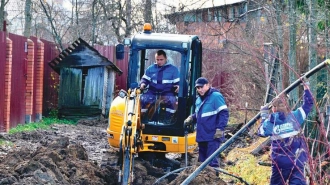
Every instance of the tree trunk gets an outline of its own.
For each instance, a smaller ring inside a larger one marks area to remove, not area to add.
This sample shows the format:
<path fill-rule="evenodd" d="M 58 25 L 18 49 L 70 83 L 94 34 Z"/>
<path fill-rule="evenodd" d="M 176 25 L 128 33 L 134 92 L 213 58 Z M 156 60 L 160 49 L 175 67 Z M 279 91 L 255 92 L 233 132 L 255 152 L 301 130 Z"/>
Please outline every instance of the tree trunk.
<path fill-rule="evenodd" d="M 126 26 L 125 37 L 130 37 L 131 35 L 131 31 L 132 27 L 131 22 L 131 0 L 126 0 L 126 21 L 127 19 Z"/>
<path fill-rule="evenodd" d="M 5 4 L 5 0 L 1 0 L 0 9 L 0 31 L 3 31 L 3 26 L 5 19 L 5 10 L 4 12 Z"/>
<path fill-rule="evenodd" d="M 152 4 L 151 0 L 146 0 L 145 3 L 144 19 L 144 22 L 147 23 L 152 23 Z"/>
<path fill-rule="evenodd" d="M 315 0 L 308 0 L 309 10 L 309 19 L 308 23 L 309 23 L 308 29 L 309 41 L 309 48 L 308 52 L 309 56 L 309 69 L 310 69 L 314 68 L 317 64 L 317 41 L 316 22 L 316 14 L 317 14 L 315 10 L 316 9 L 316 5 L 314 1 Z M 315 75 L 310 77 L 310 84 L 314 84 L 311 86 L 312 93 L 316 96 L 317 80 L 317 75 Z"/>
<path fill-rule="evenodd" d="M 92 7 L 92 45 L 93 47 L 96 42 L 95 33 L 96 22 L 95 11 L 96 0 L 93 0 Z"/>
<path fill-rule="evenodd" d="M 31 33 L 32 16 L 31 11 L 31 4 L 32 4 L 31 0 L 26 0 L 25 5 L 25 17 L 24 32 L 24 36 L 28 38 L 30 37 Z"/>
<path fill-rule="evenodd" d="M 276 15 L 277 29 L 278 47 L 278 57 L 280 62 L 279 63 L 279 73 L 278 78 L 277 89 L 278 91 L 282 91 L 283 87 L 283 83 L 282 81 L 283 77 L 282 73 L 283 69 L 282 65 L 283 57 L 283 28 L 281 16 L 282 14 L 282 4 L 280 1 L 274 0 L 273 1 L 274 5 L 275 3 Z"/>
<path fill-rule="evenodd" d="M 40 3 L 47 18 L 51 26 L 52 35 L 54 39 L 54 40 L 59 46 L 61 52 L 63 49 L 63 47 L 61 37 L 57 31 L 53 21 L 52 22 L 53 18 L 51 15 L 48 11 L 46 7 L 46 5 L 49 9 L 49 7 L 47 3 L 45 4 L 44 5 L 43 0 L 39 0 Z"/>
<path fill-rule="evenodd" d="M 290 69 L 289 70 L 289 84 L 292 84 L 296 79 L 295 71 L 297 70 L 296 51 L 296 32 L 297 28 L 296 21 L 296 2 L 294 1 L 288 1 L 289 5 L 289 13 L 288 11 L 289 19 L 289 26 L 290 24 L 289 33 L 289 58 L 288 56 L 289 62 L 289 66 L 292 68 Z M 295 105 L 298 99 L 298 88 L 294 88 L 290 93 L 290 106 Z"/>
<path fill-rule="evenodd" d="M 326 57 L 324 58 L 329 59 L 330 55 L 330 50 L 329 46 L 330 48 L 329 33 L 328 35 L 329 27 L 329 22 L 328 24 L 329 18 L 329 10 L 326 8 L 325 9 L 326 14 L 325 21 L 325 38 L 326 44 L 325 42 L 326 46 Z M 327 72 L 327 79 L 326 77 L 327 83 L 327 91 L 329 94 L 330 90 L 330 76 Z M 327 4 L 329 3 L 325 1 L 325 7 L 326 7 L 330 6 Z"/>
<path fill-rule="evenodd" d="M 79 22 L 79 16 L 78 12 L 79 14 L 78 9 L 78 0 L 75 0 L 75 6 L 76 20 L 76 24 L 78 28 Z M 78 33 L 78 37 L 80 37 L 81 30 L 80 32 L 79 28 L 77 31 Z"/>
<path fill-rule="evenodd" d="M 75 8 L 74 4 L 74 0 L 71 0 L 72 5 L 71 10 L 71 25 L 73 25 L 74 21 L 74 6 Z"/>

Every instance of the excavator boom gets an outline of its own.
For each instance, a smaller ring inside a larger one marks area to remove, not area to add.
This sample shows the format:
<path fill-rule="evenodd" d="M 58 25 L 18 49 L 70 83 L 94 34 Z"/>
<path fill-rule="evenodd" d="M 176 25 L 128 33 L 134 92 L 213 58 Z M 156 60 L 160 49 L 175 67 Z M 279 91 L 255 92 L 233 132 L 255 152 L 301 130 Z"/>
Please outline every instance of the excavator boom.
<path fill-rule="evenodd" d="M 120 167 L 119 179 L 123 185 L 130 184 L 132 183 L 134 178 L 133 174 L 134 158 L 139 151 L 142 147 L 141 136 L 140 111 L 140 89 L 129 89 L 128 94 L 121 90 L 123 97 L 125 101 L 124 122 L 120 136 L 120 157 L 118 163 Z"/>

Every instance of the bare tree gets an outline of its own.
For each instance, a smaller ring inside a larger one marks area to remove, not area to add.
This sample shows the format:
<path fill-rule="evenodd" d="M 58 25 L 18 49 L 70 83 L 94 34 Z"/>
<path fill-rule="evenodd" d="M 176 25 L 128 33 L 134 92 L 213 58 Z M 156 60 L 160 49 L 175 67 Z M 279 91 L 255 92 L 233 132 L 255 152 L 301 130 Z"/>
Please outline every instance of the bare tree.
<path fill-rule="evenodd" d="M 131 36 L 131 31 L 132 27 L 131 22 L 131 17 L 132 19 L 131 13 L 132 9 L 131 0 L 126 0 L 126 20 L 125 22 L 126 24 L 125 37 L 127 37 Z"/>
<path fill-rule="evenodd" d="M 114 1 L 109 3 L 108 1 L 100 1 L 100 4 L 103 11 L 103 14 L 107 21 L 109 21 L 110 27 L 114 35 L 117 39 L 117 42 L 122 42 L 123 38 L 128 37 L 134 32 L 140 28 L 143 23 L 143 9 L 141 5 L 143 5 L 140 3 L 136 4 L 132 4 L 131 0 L 121 1 L 117 0 L 119 1 Z"/>
<path fill-rule="evenodd" d="M 289 82 L 290 84 L 294 82 L 296 79 L 297 78 L 294 70 L 298 69 L 297 68 L 296 55 L 296 48 L 297 42 L 296 44 L 297 37 L 296 39 L 297 36 L 296 31 L 297 33 L 296 16 L 297 15 L 296 8 L 296 2 L 294 1 L 290 1 L 288 2 L 289 6 L 288 11 L 290 29 L 289 32 L 289 54 L 288 58 L 289 62 L 289 67 L 290 65 L 291 69 L 289 69 Z M 290 98 L 291 104 L 293 104 L 294 105 L 298 99 L 298 89 L 294 89 L 289 93 L 291 94 Z"/>
<path fill-rule="evenodd" d="M 324 2 L 325 12 L 325 27 L 324 31 L 325 35 L 325 43 L 326 51 L 325 58 L 330 58 L 330 42 L 329 35 L 328 31 L 330 27 L 329 24 L 330 13 L 329 12 L 330 10 L 328 9 L 330 6 L 329 2 L 327 1 Z M 327 91 L 329 94 L 330 90 L 330 74 L 328 74 L 326 79 L 327 83 Z"/>
<path fill-rule="evenodd" d="M 8 2 L 10 0 L 5 1 L 7 0 L 1 0 L 0 3 L 1 1 L 0 8 L 0 30 L 3 30 L 4 22 L 6 17 L 5 13 L 6 14 L 5 10 L 5 6 Z"/>
<path fill-rule="evenodd" d="M 32 1 L 30 0 L 26 0 L 25 3 L 25 12 L 24 10 L 25 16 L 24 33 L 23 33 L 25 37 L 29 38 L 31 34 L 32 17 L 31 9 Z"/>
<path fill-rule="evenodd" d="M 54 24 L 56 24 L 51 8 L 47 2 L 45 3 L 41 0 L 40 1 L 40 3 L 43 9 L 45 14 L 46 14 L 47 18 L 48 19 L 51 26 L 51 31 L 53 36 L 56 43 L 60 46 L 61 50 L 63 50 L 63 48 L 61 36 L 57 29 L 56 25 Z"/>
<path fill-rule="evenodd" d="M 284 58 L 284 54 L 283 47 L 284 49 L 283 38 L 283 34 L 284 36 L 283 29 L 282 14 L 282 8 L 283 6 L 282 1 L 277 1 L 273 0 L 272 2 L 275 4 L 276 20 L 277 25 L 277 29 L 276 34 L 277 32 L 277 37 L 276 37 L 278 41 L 277 45 L 278 47 L 278 55 L 279 61 L 284 61 L 283 60 Z M 282 83 L 278 83 L 277 89 L 280 91 L 283 89 L 282 85 L 284 84 Z M 283 75 L 280 73 L 278 77 L 278 81 L 281 82 L 283 78 Z M 282 71 L 283 66 L 282 62 L 280 62 L 280 66 L 279 66 L 281 70 L 279 71 Z"/>
<path fill-rule="evenodd" d="M 151 0 L 145 0 L 145 5 L 144 18 L 144 22 L 147 23 L 152 23 L 152 4 Z"/>
<path fill-rule="evenodd" d="M 93 0 L 92 5 L 92 44 L 93 46 L 96 41 L 95 34 L 96 21 L 95 8 L 96 4 L 96 0 Z"/>
<path fill-rule="evenodd" d="M 23 20 L 20 12 L 17 17 L 12 17 L 15 22 L 13 27 L 19 32 L 18 20 L 24 29 L 23 31 L 26 36 L 31 35 L 41 36 L 47 39 L 52 39 L 61 46 L 64 43 L 70 43 L 79 37 L 91 43 L 106 44 L 121 42 L 125 38 L 141 30 L 143 23 L 148 22 L 152 23 L 154 30 L 163 32 L 170 30 L 167 28 L 174 28 L 168 25 L 163 17 L 165 14 L 163 9 L 159 10 L 156 8 L 157 1 L 145 0 L 146 1 L 117 0 L 113 1 L 99 0 L 89 0 L 85 1 L 79 0 L 71 0 L 71 7 L 67 9 L 62 7 L 61 4 L 56 4 L 51 1 L 38 1 L 26 0 L 25 3 L 25 11 L 22 6 L 18 6 L 13 9 L 11 13 L 19 11 L 25 12 Z M 155 24 L 153 19 L 157 15 L 159 22 Z M 167 7 L 167 5 L 161 5 L 161 7 Z"/>
<path fill-rule="evenodd" d="M 311 69 L 317 65 L 317 50 L 316 52 L 317 46 L 317 30 L 316 32 L 317 25 L 316 27 L 317 22 L 316 20 L 317 14 L 316 9 L 316 5 L 315 1 L 311 0 L 307 0 L 309 9 L 308 29 L 309 47 L 308 53 L 309 55 L 309 69 Z M 312 84 L 316 84 L 317 81 L 315 76 L 311 76 L 310 80 Z M 316 95 L 316 87 L 314 86 L 313 85 L 311 89 Z"/>

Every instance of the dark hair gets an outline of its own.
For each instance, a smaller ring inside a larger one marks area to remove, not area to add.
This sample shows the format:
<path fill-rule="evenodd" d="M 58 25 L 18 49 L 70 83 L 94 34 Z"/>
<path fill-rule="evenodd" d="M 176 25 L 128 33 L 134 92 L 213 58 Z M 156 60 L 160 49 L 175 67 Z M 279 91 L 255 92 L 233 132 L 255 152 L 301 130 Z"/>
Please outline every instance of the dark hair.
<path fill-rule="evenodd" d="M 167 58 L 166 54 L 164 50 L 158 50 L 156 53 L 157 56 L 163 55 L 166 59 Z"/>
<path fill-rule="evenodd" d="M 273 98 L 272 105 L 274 108 L 275 106 L 277 111 L 275 112 L 284 112 L 286 116 L 290 111 L 290 110 L 288 106 L 288 101 L 286 96 L 282 95 L 283 96 L 278 97 L 274 99 Z"/>

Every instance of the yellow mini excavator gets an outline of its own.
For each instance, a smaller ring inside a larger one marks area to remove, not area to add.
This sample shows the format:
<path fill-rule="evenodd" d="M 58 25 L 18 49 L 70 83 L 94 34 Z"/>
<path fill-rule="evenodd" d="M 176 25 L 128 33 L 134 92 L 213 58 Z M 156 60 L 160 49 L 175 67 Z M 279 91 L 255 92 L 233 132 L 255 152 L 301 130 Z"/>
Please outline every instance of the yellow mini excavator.
<path fill-rule="evenodd" d="M 113 101 L 110 108 L 109 115 L 109 124 L 107 129 L 108 141 L 111 147 L 119 148 L 120 156 L 118 163 L 120 167 L 119 180 L 122 184 L 132 184 L 134 177 L 134 158 L 138 156 L 165 156 L 166 153 L 177 153 L 186 154 L 186 166 L 187 164 L 187 152 L 192 152 L 197 146 L 195 139 L 196 135 L 195 130 L 195 125 L 184 126 L 183 122 L 187 116 L 194 112 L 194 104 L 196 97 L 196 92 L 194 87 L 194 83 L 197 78 L 201 76 L 202 60 L 202 44 L 197 35 L 189 35 L 153 33 L 150 24 L 145 24 L 144 31 L 135 35 L 131 38 L 125 40 L 123 45 L 129 46 L 129 60 L 127 80 L 128 90 L 121 90 Z M 166 106 L 164 103 L 164 98 L 161 94 L 157 95 L 153 105 L 149 106 L 147 112 L 141 112 L 141 106 L 140 99 L 144 92 L 139 89 L 139 82 L 145 71 L 148 66 L 154 63 L 155 52 L 160 49 L 166 52 L 168 61 L 179 69 L 180 74 L 179 91 L 174 97 L 176 101 L 175 108 L 170 117 L 166 112 Z M 125 51 L 121 48 L 121 52 Z"/>

